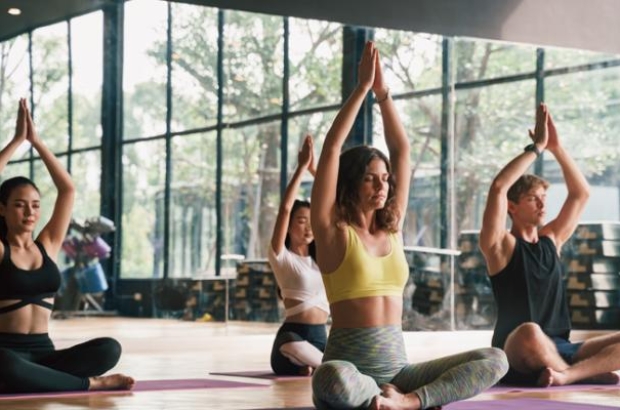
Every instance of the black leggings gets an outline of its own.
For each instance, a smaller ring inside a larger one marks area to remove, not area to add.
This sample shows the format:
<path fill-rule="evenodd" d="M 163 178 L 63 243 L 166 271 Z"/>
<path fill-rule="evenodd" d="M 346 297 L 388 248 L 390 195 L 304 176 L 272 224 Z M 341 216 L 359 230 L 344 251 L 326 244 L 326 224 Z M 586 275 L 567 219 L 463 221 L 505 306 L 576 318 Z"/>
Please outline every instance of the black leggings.
<path fill-rule="evenodd" d="M 325 349 L 327 339 L 326 326 L 322 324 L 316 325 L 284 322 L 278 331 L 272 348 L 271 357 L 271 367 L 275 374 L 280 375 L 299 375 L 301 367 L 293 363 L 279 351 L 283 344 L 296 341 L 307 341 L 323 353 Z"/>
<path fill-rule="evenodd" d="M 88 390 L 90 385 L 89 377 L 99 376 L 114 367 L 120 358 L 121 346 L 114 338 L 97 338 L 66 349 L 56 350 L 48 334 L 22 334 L 0 333 L 0 394 Z"/>

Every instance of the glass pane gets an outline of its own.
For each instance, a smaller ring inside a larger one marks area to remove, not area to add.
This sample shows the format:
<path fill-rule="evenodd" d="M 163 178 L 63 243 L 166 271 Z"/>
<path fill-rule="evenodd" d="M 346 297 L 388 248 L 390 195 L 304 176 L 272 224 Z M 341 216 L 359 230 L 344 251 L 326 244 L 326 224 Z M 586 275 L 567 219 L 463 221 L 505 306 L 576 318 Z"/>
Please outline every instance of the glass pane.
<path fill-rule="evenodd" d="M 101 150 L 94 150 L 81 153 L 76 153 L 71 156 L 72 177 L 76 190 L 76 195 L 74 209 L 73 213 L 75 218 L 82 220 L 87 218 L 99 216 L 100 208 L 101 159 Z"/>
<path fill-rule="evenodd" d="M 101 90 L 103 78 L 103 17 L 101 12 L 96 12 L 71 20 L 72 73 L 72 91 L 73 127 L 72 148 L 77 149 L 101 145 Z"/>
<path fill-rule="evenodd" d="M 341 103 L 342 53 L 342 25 L 323 21 L 289 18 L 289 53 L 290 75 L 289 89 L 290 97 L 290 110 L 294 111 L 322 105 Z"/>
<path fill-rule="evenodd" d="M 123 137 L 127 139 L 164 134 L 166 130 L 166 58 L 167 2 L 148 0 L 135 0 L 125 3 L 124 32 L 123 99 L 124 103 L 123 130 Z"/>
<path fill-rule="evenodd" d="M 281 17 L 233 11 L 227 11 L 225 17 L 226 25 L 225 30 L 224 61 L 225 79 L 226 83 L 224 91 L 224 116 L 226 121 L 236 121 L 279 113 L 281 109 L 282 100 L 283 44 L 283 30 Z"/>
<path fill-rule="evenodd" d="M 23 35 L 0 43 L 0 66 L 4 68 L 0 72 L 0 88 L 2 91 L 0 94 L 0 142 L 3 148 L 14 135 L 15 125 L 19 98 L 29 98 L 30 92 L 28 45 L 28 35 Z M 20 152 L 13 155 L 13 159 L 21 158 L 24 152 L 20 150 Z"/>
<path fill-rule="evenodd" d="M 65 152 L 68 147 L 68 52 L 67 37 L 67 23 L 63 22 L 34 31 L 32 37 L 33 81 L 34 104 L 33 111 L 40 136 L 51 150 L 55 152 Z"/>
<path fill-rule="evenodd" d="M 536 46 L 498 42 L 485 41 L 457 38 L 454 45 L 456 68 L 456 82 L 466 82 L 500 77 L 531 72 L 535 72 L 536 62 Z"/>
<path fill-rule="evenodd" d="M 458 91 L 456 97 L 455 139 L 456 151 L 454 195 L 455 199 L 457 244 L 462 253 L 457 260 L 455 297 L 456 303 L 456 328 L 467 329 L 476 328 L 491 329 L 495 320 L 495 306 L 484 260 L 478 248 L 478 236 L 487 195 L 492 179 L 507 163 L 522 151 L 524 146 L 531 143 L 526 130 L 534 127 L 535 107 L 535 82 L 530 80 L 467 90 Z"/>
<path fill-rule="evenodd" d="M 580 50 L 564 48 L 554 48 L 550 47 L 545 49 L 545 69 L 549 69 L 586 64 L 595 63 L 607 60 L 619 59 L 620 55 L 596 52 L 584 50 Z"/>
<path fill-rule="evenodd" d="M 320 155 L 325 137 L 336 115 L 336 111 L 326 111 L 303 116 L 297 116 L 290 119 L 288 125 L 288 160 L 287 167 L 288 175 L 291 176 L 297 165 L 297 156 L 306 134 L 312 135 L 314 143 L 315 162 L 317 163 Z M 309 191 L 303 195 L 310 197 Z"/>
<path fill-rule="evenodd" d="M 215 124 L 217 109 L 217 65 L 218 13 L 217 9 L 184 4 L 174 3 L 172 7 L 172 45 L 173 49 L 172 60 L 172 131 L 181 131 Z"/>
<path fill-rule="evenodd" d="M 442 70 L 442 36 L 430 34 L 420 34 L 402 31 L 378 29 L 375 32 L 375 40 L 380 53 L 385 75 L 393 94 L 440 87 Z"/>
<path fill-rule="evenodd" d="M 21 162 L 19 163 L 13 163 L 12 165 L 10 162 L 0 174 L 0 183 L 5 180 L 11 178 L 18 176 L 21 176 L 29 178 L 30 176 L 30 162 Z"/>
<path fill-rule="evenodd" d="M 222 199 L 224 239 L 223 254 L 241 254 L 251 259 L 266 257 L 269 242 L 272 232 L 279 201 L 279 137 L 280 123 L 274 122 L 227 131 L 224 134 L 223 184 Z"/>
<path fill-rule="evenodd" d="M 208 133 L 174 137 L 172 151 L 173 164 L 171 188 L 170 246 L 169 277 L 185 277 L 214 275 L 215 271 L 216 207 L 215 179 L 216 175 L 216 133 Z"/>
<path fill-rule="evenodd" d="M 125 145 L 123 149 L 123 186 L 122 255 L 121 278 L 163 278 L 163 241 L 164 199 L 165 169 L 165 141 L 157 140 Z"/>
<path fill-rule="evenodd" d="M 558 131 L 561 143 L 567 149 L 589 181 L 591 186 L 590 197 L 581 219 L 587 221 L 620 220 L 618 193 L 620 186 L 620 145 L 617 140 L 620 133 L 620 112 L 619 107 L 620 85 L 620 68 L 610 68 L 559 76 L 545 78 L 545 96 Z M 546 160 L 544 166 L 544 175 L 552 183 L 548 192 L 548 216 L 556 215 L 566 195 L 566 190 L 559 167 L 551 155 L 545 154 Z"/>

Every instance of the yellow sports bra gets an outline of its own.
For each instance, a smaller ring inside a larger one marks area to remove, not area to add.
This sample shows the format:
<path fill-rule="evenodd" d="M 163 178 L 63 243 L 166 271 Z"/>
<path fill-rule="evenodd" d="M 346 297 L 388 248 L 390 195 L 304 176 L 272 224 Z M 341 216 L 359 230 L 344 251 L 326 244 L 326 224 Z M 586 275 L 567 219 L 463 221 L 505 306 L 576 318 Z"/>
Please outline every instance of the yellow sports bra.
<path fill-rule="evenodd" d="M 365 297 L 380 296 L 401 296 L 409 275 L 409 267 L 400 243 L 395 234 L 390 234 L 391 251 L 387 255 L 380 257 L 369 255 L 354 229 L 347 225 L 348 241 L 344 258 L 340 265 L 335 271 L 322 275 L 328 299 L 330 303 Z"/>

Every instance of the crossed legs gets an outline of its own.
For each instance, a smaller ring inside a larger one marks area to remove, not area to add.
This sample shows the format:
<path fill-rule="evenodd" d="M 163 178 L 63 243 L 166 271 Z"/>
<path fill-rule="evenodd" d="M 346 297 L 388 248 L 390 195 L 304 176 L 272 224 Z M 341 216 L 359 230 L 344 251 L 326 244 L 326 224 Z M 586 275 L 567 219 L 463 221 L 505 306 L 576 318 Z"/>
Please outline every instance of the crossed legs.
<path fill-rule="evenodd" d="M 523 323 L 511 333 L 507 339 L 504 348 L 506 354 L 512 370 L 522 374 L 538 373 L 536 384 L 540 386 L 550 386 L 571 384 L 581 382 L 612 384 L 618 383 L 620 379 L 614 371 L 620 370 L 620 332 L 590 339 L 582 344 L 572 358 L 569 364 L 560 355 L 555 344 L 542 330 L 536 323 Z"/>

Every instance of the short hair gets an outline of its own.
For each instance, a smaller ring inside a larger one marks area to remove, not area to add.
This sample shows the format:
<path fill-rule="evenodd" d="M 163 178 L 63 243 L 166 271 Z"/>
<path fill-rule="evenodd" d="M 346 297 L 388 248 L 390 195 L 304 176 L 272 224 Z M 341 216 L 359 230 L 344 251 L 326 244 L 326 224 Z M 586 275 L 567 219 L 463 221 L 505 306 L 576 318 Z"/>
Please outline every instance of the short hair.
<path fill-rule="evenodd" d="M 541 186 L 546 190 L 550 186 L 549 182 L 535 175 L 529 174 L 525 174 L 520 177 L 517 180 L 509 189 L 507 193 L 507 198 L 511 201 L 516 203 L 520 200 L 522 196 L 533 188 Z"/>
<path fill-rule="evenodd" d="M 370 162 L 375 159 L 381 159 L 386 165 L 387 170 L 390 175 L 388 182 L 389 186 L 385 207 L 376 211 L 376 221 L 379 228 L 384 229 L 390 232 L 396 232 L 398 229 L 397 225 L 399 214 L 394 198 L 394 181 L 391 175 L 391 167 L 390 162 L 387 156 L 379 150 L 373 147 L 365 145 L 361 145 L 347 149 L 341 153 L 339 160 L 339 170 L 337 179 L 336 198 L 337 214 L 339 220 L 348 224 L 353 223 L 353 216 L 356 214 L 359 200 L 359 188 L 367 171 L 367 167 Z"/>

